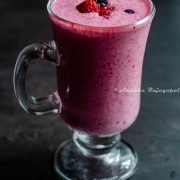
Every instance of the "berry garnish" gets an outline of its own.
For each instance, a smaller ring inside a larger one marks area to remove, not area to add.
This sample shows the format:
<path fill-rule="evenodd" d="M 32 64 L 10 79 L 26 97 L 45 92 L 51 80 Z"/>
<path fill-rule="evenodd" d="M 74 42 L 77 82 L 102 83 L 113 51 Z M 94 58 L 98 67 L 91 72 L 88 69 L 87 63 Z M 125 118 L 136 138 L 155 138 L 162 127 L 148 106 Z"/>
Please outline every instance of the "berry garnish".
<path fill-rule="evenodd" d="M 129 14 L 134 14 L 135 12 L 135 11 L 130 9 L 127 9 L 123 11 Z"/>
<path fill-rule="evenodd" d="M 106 6 L 108 2 L 108 0 L 95 0 L 100 6 L 101 7 Z"/>
<path fill-rule="evenodd" d="M 110 3 L 109 5 L 108 0 L 86 0 L 84 1 L 78 5 L 76 6 L 77 10 L 81 13 L 89 13 L 94 12 L 99 13 L 99 16 L 105 16 L 103 17 L 108 18 L 113 10 L 114 10 L 114 7 L 110 6 Z"/>
<path fill-rule="evenodd" d="M 86 0 L 84 1 L 76 7 L 79 12 L 82 13 L 99 12 L 99 7 L 97 3 L 95 2 L 97 1 L 91 0 Z"/>
<path fill-rule="evenodd" d="M 114 7 L 108 6 L 104 6 L 100 8 L 99 15 L 101 16 L 105 16 L 103 17 L 108 18 L 113 10 L 114 10 Z"/>

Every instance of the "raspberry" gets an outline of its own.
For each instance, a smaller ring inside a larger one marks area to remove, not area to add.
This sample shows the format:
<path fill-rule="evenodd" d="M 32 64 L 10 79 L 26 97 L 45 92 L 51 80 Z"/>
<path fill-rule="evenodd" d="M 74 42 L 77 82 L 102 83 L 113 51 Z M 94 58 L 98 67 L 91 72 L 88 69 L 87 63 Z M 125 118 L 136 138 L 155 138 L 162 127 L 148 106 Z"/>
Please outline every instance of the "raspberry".
<path fill-rule="evenodd" d="M 91 0 L 86 0 L 80 4 L 76 7 L 80 13 L 86 13 L 95 12 L 99 12 L 99 7 L 97 3 L 95 2 L 97 1 Z"/>
<path fill-rule="evenodd" d="M 105 16 L 103 17 L 108 18 L 113 10 L 114 10 L 114 7 L 112 7 L 108 5 L 106 6 L 104 6 L 100 8 L 99 16 L 100 15 L 101 16 Z"/>

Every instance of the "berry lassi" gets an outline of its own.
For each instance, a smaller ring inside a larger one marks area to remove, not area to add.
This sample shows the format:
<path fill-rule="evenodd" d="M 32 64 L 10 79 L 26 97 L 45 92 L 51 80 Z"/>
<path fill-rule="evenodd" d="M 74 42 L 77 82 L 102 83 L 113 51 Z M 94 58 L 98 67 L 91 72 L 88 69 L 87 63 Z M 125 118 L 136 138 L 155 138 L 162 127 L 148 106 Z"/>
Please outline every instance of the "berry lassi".
<path fill-rule="evenodd" d="M 100 2 L 102 0 L 54 0 L 51 5 L 51 11 L 49 13 L 52 23 L 55 38 L 60 56 L 60 63 L 57 69 L 58 93 L 61 99 L 60 114 L 66 123 L 72 128 L 81 131 L 94 134 L 108 134 L 117 132 L 121 132 L 129 127 L 135 120 L 138 114 L 140 105 L 140 93 L 143 59 L 148 35 L 153 16 L 154 16 L 151 1 L 141 0 L 112 0 Z M 88 8 L 85 6 L 88 4 Z"/>

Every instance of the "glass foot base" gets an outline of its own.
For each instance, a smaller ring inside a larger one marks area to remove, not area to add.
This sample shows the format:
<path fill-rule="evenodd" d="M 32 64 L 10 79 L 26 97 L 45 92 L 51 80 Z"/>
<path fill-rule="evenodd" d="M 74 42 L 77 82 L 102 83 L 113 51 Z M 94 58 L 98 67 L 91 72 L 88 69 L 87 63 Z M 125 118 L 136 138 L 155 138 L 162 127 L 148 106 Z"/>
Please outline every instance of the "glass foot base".
<path fill-rule="evenodd" d="M 132 147 L 123 141 L 119 141 L 117 145 L 109 151 L 105 153 L 94 154 L 94 152 L 90 152 L 89 154 L 82 152 L 73 141 L 66 141 L 61 145 L 56 152 L 55 157 L 55 170 L 57 174 L 61 179 L 70 180 L 125 180 L 131 177 L 135 172 L 137 165 L 138 160 L 137 155 L 132 148 Z"/>

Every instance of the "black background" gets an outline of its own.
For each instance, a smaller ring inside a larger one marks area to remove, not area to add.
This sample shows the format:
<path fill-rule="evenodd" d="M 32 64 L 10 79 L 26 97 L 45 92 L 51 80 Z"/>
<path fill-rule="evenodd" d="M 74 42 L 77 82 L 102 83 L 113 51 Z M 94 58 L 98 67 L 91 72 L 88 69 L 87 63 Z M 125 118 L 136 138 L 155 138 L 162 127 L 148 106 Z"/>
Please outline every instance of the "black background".
<path fill-rule="evenodd" d="M 47 179 L 52 180 L 56 179 L 53 169 L 53 155 L 56 148 L 63 140 L 71 137 L 71 133 L 64 124 L 57 115 L 53 115 L 42 117 L 35 117 L 24 112 L 19 105 L 14 95 L 12 81 L 14 65 L 19 52 L 26 45 L 36 42 L 42 42 L 52 40 L 52 33 L 46 10 L 47 1 L 43 0 L 1 0 L 0 3 L 0 180 L 12 179 L 16 178 L 30 180 L 38 180 Z M 171 179 L 176 180 L 180 179 L 180 93 L 164 94 L 142 93 L 142 102 L 141 109 L 137 122 L 123 134 L 123 138 L 127 140 L 138 152 L 140 157 L 140 165 L 138 171 L 132 180 L 167 180 Z M 156 0 L 157 13 L 152 27 L 145 57 L 142 88 L 146 90 L 148 87 L 159 88 L 180 88 L 180 0 Z M 29 81 L 28 85 L 33 95 L 45 95 L 55 90 L 55 68 L 45 63 L 37 63 L 32 65 L 30 72 L 28 77 Z"/>

